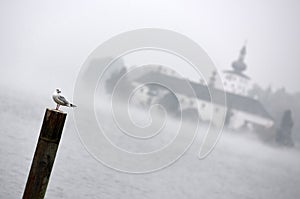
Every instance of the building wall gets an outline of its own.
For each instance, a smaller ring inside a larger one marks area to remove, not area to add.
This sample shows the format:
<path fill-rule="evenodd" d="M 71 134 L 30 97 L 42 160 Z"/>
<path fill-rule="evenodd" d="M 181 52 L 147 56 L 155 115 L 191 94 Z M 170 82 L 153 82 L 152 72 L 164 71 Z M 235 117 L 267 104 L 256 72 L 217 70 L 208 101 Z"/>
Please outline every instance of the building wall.
<path fill-rule="evenodd" d="M 247 122 L 250 124 L 252 123 L 260 125 L 265 127 L 266 128 L 270 128 L 273 124 L 274 123 L 272 120 L 255 115 L 241 111 L 237 110 L 232 110 L 233 115 L 232 115 L 229 126 L 230 127 L 234 129 L 237 129 L 242 128 L 246 121 Z"/>
<path fill-rule="evenodd" d="M 274 123 L 271 119 L 264 118 L 256 115 L 245 112 L 238 110 L 233 109 L 231 110 L 233 114 L 230 120 L 229 128 L 230 127 L 234 129 L 238 129 L 242 127 L 246 122 L 249 124 L 255 124 L 263 126 L 266 128 L 270 128 Z M 198 99 L 197 101 L 199 108 L 199 114 L 201 118 L 202 121 L 209 122 L 213 119 L 211 118 L 214 117 L 213 125 L 219 125 L 225 118 L 224 111 L 226 111 L 226 107 L 219 105 L 213 104 L 209 102 L 201 100 Z M 196 107 L 197 105 L 195 100 L 195 102 L 193 108 L 198 108 Z M 183 106 L 183 108 L 187 108 L 189 106 Z"/>
<path fill-rule="evenodd" d="M 251 86 L 251 81 L 246 78 L 243 77 L 238 75 L 229 73 L 225 73 L 224 75 L 223 82 L 225 91 L 240 95 L 247 96 L 250 89 L 251 89 L 252 85 Z"/>

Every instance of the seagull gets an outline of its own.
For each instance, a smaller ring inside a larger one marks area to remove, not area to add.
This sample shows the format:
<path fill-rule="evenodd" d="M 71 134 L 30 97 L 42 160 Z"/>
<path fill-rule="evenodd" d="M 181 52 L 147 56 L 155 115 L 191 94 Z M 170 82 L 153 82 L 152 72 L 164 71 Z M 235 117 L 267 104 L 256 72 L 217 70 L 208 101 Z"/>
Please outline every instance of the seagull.
<path fill-rule="evenodd" d="M 55 102 L 57 105 L 55 109 L 55 110 L 59 110 L 60 105 L 63 106 L 71 107 L 75 107 L 77 106 L 67 101 L 64 96 L 60 95 L 61 92 L 60 89 L 56 89 L 53 94 L 52 97 Z"/>

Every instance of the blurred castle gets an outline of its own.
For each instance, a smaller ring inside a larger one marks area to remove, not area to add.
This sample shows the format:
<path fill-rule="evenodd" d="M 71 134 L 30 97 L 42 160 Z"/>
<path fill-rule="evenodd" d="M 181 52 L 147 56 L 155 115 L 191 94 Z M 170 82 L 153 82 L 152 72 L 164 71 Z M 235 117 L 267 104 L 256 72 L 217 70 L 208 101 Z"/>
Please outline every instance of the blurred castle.
<path fill-rule="evenodd" d="M 222 77 L 226 98 L 227 104 L 224 106 L 222 99 L 216 99 L 214 105 L 211 101 L 210 92 L 214 92 L 215 96 L 222 96 L 223 90 L 215 86 L 216 77 L 216 73 L 214 70 L 207 86 L 203 81 L 197 82 L 192 81 L 183 79 L 175 75 L 173 71 L 160 67 L 156 70 L 154 70 L 134 79 L 129 80 L 130 84 L 135 87 L 140 85 L 142 81 L 154 82 L 157 80 L 173 85 L 172 88 L 176 88 L 177 98 L 171 92 L 164 88 L 155 84 L 142 87 L 135 92 L 135 96 L 142 105 L 148 106 L 153 103 L 160 103 L 170 112 L 175 116 L 179 115 L 180 111 L 185 111 L 191 114 L 198 114 L 202 122 L 209 122 L 213 115 L 219 118 L 217 114 L 221 115 L 221 108 L 226 110 L 225 126 L 233 129 L 246 128 L 251 129 L 257 126 L 267 128 L 273 127 L 274 121 L 270 115 L 258 100 L 248 95 L 249 90 L 252 88 L 251 78 L 244 74 L 248 66 L 244 62 L 246 54 L 246 46 L 243 46 L 240 52 L 238 59 L 232 63 L 232 69 L 224 71 L 223 70 Z M 195 92 L 196 96 L 190 96 L 182 85 L 186 83 L 188 81 Z M 121 70 L 119 75 L 126 73 L 126 68 L 124 72 Z M 109 80 L 107 80 L 108 86 L 111 84 Z"/>
<path fill-rule="evenodd" d="M 223 83 L 226 95 L 227 106 L 225 108 L 220 100 L 216 100 L 215 104 L 212 105 L 208 85 L 212 92 L 215 92 L 217 97 L 222 91 L 214 86 L 216 72 L 213 72 L 207 87 L 203 82 L 197 82 L 189 81 L 197 96 L 189 96 L 181 85 L 183 85 L 185 80 L 173 75 L 171 71 L 163 70 L 154 71 L 136 79 L 132 84 L 139 85 L 140 80 L 155 80 L 159 79 L 174 85 L 174 87 L 179 94 L 177 97 L 180 102 L 182 111 L 187 111 L 193 113 L 197 112 L 202 121 L 210 121 L 212 114 L 218 114 L 223 107 L 227 110 L 225 121 L 225 125 L 233 129 L 246 128 L 252 128 L 256 125 L 267 128 L 271 127 L 274 123 L 273 119 L 260 102 L 257 100 L 248 96 L 248 91 L 252 88 L 251 78 L 244 74 L 247 67 L 244 61 L 246 54 L 246 46 L 243 46 L 240 52 L 238 59 L 232 63 L 232 69 L 224 71 L 222 75 Z M 140 98 L 145 104 L 149 104 L 153 102 L 157 102 L 163 104 L 163 106 L 176 114 L 179 109 L 179 103 L 170 92 L 157 86 L 151 85 L 146 87 L 145 87 L 139 91 Z M 197 109 L 197 103 L 198 103 L 200 110 Z"/>

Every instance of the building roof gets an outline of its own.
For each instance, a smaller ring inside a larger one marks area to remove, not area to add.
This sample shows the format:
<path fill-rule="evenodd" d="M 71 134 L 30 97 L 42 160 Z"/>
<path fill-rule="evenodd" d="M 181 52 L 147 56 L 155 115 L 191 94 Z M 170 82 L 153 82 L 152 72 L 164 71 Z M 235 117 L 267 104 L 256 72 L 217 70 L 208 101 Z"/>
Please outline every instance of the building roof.
<path fill-rule="evenodd" d="M 166 82 L 167 84 L 172 86 L 172 88 L 175 88 L 174 92 L 184 95 L 188 97 L 195 97 L 193 96 L 189 96 L 185 89 L 184 85 L 185 81 L 188 81 L 193 89 L 198 99 L 206 101 L 211 103 L 211 97 L 209 91 L 208 87 L 205 85 L 187 80 L 178 78 L 178 77 L 166 75 L 158 72 L 153 71 L 153 72 L 146 74 L 141 77 L 136 79 L 136 81 L 162 82 Z M 245 112 L 265 118 L 272 119 L 270 115 L 264 108 L 262 104 L 257 100 L 252 98 L 231 93 L 225 91 L 226 97 L 227 107 L 233 109 L 239 110 Z M 224 92 L 222 90 L 215 88 L 211 88 L 210 92 L 214 92 L 215 99 L 215 103 L 222 105 L 224 104 L 222 98 L 224 96 Z"/>
<path fill-rule="evenodd" d="M 244 78 L 250 80 L 251 78 L 241 72 L 239 72 L 232 70 L 225 70 L 224 73 L 234 74 Z"/>

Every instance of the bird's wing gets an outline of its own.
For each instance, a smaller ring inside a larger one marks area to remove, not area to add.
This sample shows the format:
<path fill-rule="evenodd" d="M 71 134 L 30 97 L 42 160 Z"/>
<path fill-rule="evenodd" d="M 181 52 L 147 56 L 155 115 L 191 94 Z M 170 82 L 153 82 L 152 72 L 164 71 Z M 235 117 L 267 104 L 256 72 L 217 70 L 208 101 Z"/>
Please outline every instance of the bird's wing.
<path fill-rule="evenodd" d="M 62 96 L 58 96 L 58 99 L 62 102 L 67 105 L 68 104 L 70 103 L 65 99 L 66 98 Z"/>

